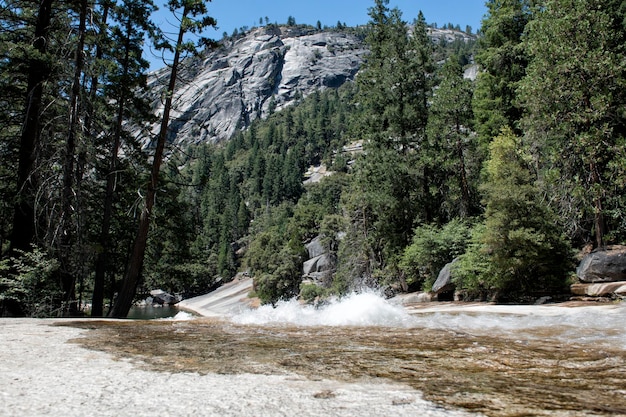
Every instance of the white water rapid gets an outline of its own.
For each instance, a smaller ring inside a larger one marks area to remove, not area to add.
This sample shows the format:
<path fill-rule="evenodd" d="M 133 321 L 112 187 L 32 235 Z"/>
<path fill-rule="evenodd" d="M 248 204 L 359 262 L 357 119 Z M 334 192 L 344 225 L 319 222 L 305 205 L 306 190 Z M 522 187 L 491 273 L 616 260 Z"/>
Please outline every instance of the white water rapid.
<path fill-rule="evenodd" d="M 373 292 L 365 292 L 358 294 L 352 294 L 340 299 L 334 299 L 323 305 L 316 307 L 302 304 L 294 299 L 287 301 L 280 301 L 275 306 L 265 305 L 255 309 L 248 309 L 231 317 L 232 321 L 241 324 L 256 324 L 260 325 L 275 324 L 288 324 L 300 326 L 372 326 L 405 327 L 410 325 L 412 318 L 404 308 L 392 304 Z"/>
<path fill-rule="evenodd" d="M 477 335 L 497 335 L 514 336 L 517 341 L 545 339 L 566 343 L 595 344 L 626 350 L 626 333 L 623 326 L 626 321 L 626 303 L 591 306 L 563 307 L 556 305 L 533 306 L 476 304 L 470 305 L 460 305 L 432 303 L 419 308 L 409 309 L 384 299 L 372 291 L 347 296 L 317 307 L 302 304 L 295 300 L 283 301 L 273 306 L 267 305 L 254 309 L 244 309 L 229 316 L 230 320 L 239 324 L 313 326 L 371 326 L 417 328 L 452 331 Z"/>

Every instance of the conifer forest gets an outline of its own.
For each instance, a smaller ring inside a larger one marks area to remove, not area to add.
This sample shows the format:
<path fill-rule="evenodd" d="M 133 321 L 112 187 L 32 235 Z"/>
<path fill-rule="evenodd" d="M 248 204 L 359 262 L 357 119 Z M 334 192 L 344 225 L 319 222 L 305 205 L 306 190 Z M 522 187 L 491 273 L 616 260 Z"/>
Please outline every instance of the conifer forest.
<path fill-rule="evenodd" d="M 295 103 L 240 128 L 231 138 L 215 143 L 176 143 L 169 135 L 175 91 L 186 82 L 180 71 L 229 37 L 246 36 L 243 29 L 219 41 L 202 38 L 203 30 L 219 23 L 206 0 L 169 0 L 166 6 L 178 22 L 177 34 L 165 33 L 150 20 L 156 4 L 137 0 L 1 0 L 0 9 L 0 315 L 45 316 L 78 315 L 125 317 L 134 302 L 157 288 L 186 298 L 207 292 L 241 274 L 254 278 L 254 294 L 265 304 L 297 296 L 307 302 L 372 287 L 389 294 L 430 290 L 442 268 L 452 261 L 457 294 L 464 299 L 523 302 L 568 292 L 580 250 L 626 243 L 626 0 L 488 0 L 481 28 L 466 41 L 436 42 L 428 36 L 428 15 L 404 16 L 386 0 L 372 0 L 366 27 L 310 27 L 319 31 L 348 31 L 359 36 L 369 50 L 354 80 L 301 97 Z M 167 76 L 158 93 L 148 88 L 147 38 L 157 50 L 167 52 Z M 303 264 L 308 258 L 305 246 L 317 238 L 331 263 L 320 280 L 303 279 Z M 329 174 L 319 181 L 306 181 L 310 167 L 324 167 Z M 475 77 L 463 76 L 470 67 L 478 69 Z"/>

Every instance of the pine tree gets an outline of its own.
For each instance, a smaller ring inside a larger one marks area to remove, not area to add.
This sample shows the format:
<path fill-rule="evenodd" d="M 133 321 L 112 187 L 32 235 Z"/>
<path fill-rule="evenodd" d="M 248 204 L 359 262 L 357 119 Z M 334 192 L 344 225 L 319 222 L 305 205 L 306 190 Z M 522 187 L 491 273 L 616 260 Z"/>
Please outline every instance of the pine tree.
<path fill-rule="evenodd" d="M 427 116 L 427 102 L 430 91 L 426 75 L 432 71 L 432 44 L 426 33 L 426 24 L 421 11 L 410 35 L 408 25 L 401 19 L 401 12 L 397 9 L 390 10 L 385 6 L 389 1 L 377 0 L 375 7 L 370 8 L 369 32 L 366 41 L 370 49 L 357 80 L 359 84 L 359 95 L 357 99 L 366 110 L 363 120 L 364 133 L 373 137 L 371 141 L 372 145 L 399 150 L 405 152 L 422 138 L 425 129 Z"/>
<path fill-rule="evenodd" d="M 527 55 L 522 44 L 522 38 L 527 24 L 532 18 L 531 0 L 489 0 L 486 4 L 488 12 L 482 24 L 476 57 L 476 62 L 480 65 L 481 71 L 477 79 L 474 103 L 474 112 L 476 119 L 476 129 L 481 143 L 486 147 L 490 140 L 497 135 L 502 127 L 507 126 L 517 129 L 517 123 L 521 116 L 522 112 L 516 99 L 516 92 L 517 84 L 524 75 L 528 60 Z"/>
<path fill-rule="evenodd" d="M 573 237 L 585 241 L 593 236 L 594 246 L 601 247 L 606 243 L 607 227 L 611 228 L 614 236 L 626 236 L 619 212 L 624 206 L 624 176 L 626 117 L 624 113 L 626 68 L 626 39 L 623 16 L 617 2 L 586 0 L 575 2 L 547 1 L 535 20 L 529 24 L 526 48 L 531 59 L 526 76 L 521 84 L 519 92 L 526 110 L 523 125 L 527 133 L 527 139 L 537 151 L 538 163 L 549 188 L 548 193 L 560 207 L 560 213 L 567 221 L 568 230 Z"/>
<path fill-rule="evenodd" d="M 127 0 L 122 4 L 112 7 L 104 5 L 107 14 L 110 7 L 113 23 L 104 28 L 108 36 L 101 36 L 101 42 L 109 42 L 113 46 L 106 54 L 114 69 L 107 73 L 107 83 L 104 87 L 109 98 L 109 105 L 114 108 L 115 118 L 111 121 L 112 129 L 108 154 L 108 166 L 105 174 L 106 182 L 99 241 L 101 249 L 97 256 L 95 269 L 94 286 L 92 300 L 92 316 L 103 316 L 103 307 L 105 276 L 110 255 L 110 230 L 113 217 L 115 190 L 119 175 L 118 170 L 120 149 L 125 138 L 124 123 L 131 121 L 140 126 L 142 121 L 148 119 L 148 104 L 146 100 L 139 99 L 137 95 L 145 86 L 146 81 L 145 72 L 149 65 L 142 57 L 144 34 L 154 34 L 155 29 L 149 19 L 149 15 L 155 8 L 152 2 Z"/>
<path fill-rule="evenodd" d="M 476 150 L 475 136 L 472 132 L 473 114 L 471 105 L 473 93 L 472 82 L 463 78 L 463 71 L 457 56 L 452 55 L 444 65 L 441 72 L 442 80 L 435 92 L 429 112 L 428 127 L 428 145 L 420 150 L 429 160 L 432 188 L 437 191 L 433 197 L 439 202 L 440 222 L 446 222 L 456 217 L 464 218 L 478 213 L 478 201 L 476 187 L 480 163 Z"/>
<path fill-rule="evenodd" d="M 68 307 L 70 314 L 76 313 L 78 307 L 75 301 L 75 291 L 76 279 L 72 256 L 76 251 L 76 227 L 74 223 L 74 207 L 78 206 L 74 198 L 76 181 L 75 162 L 79 138 L 79 119 L 83 115 L 84 103 L 80 97 L 84 96 L 81 85 L 85 64 L 85 41 L 87 33 L 87 14 L 89 5 L 87 0 L 79 0 L 77 4 L 77 21 L 73 75 L 71 85 L 68 113 L 69 117 L 69 123 L 64 147 L 62 181 L 59 249 L 60 271 L 60 279 L 63 290 L 63 296 L 64 302 Z"/>
<path fill-rule="evenodd" d="M 16 175 L 18 163 L 18 152 L 22 130 L 24 102 L 28 96 L 26 91 L 28 60 L 28 52 L 30 48 L 16 48 L 15 45 L 26 43 L 32 37 L 31 28 L 25 23 L 20 9 L 16 6 L 12 7 L 8 4 L 0 7 L 0 22 L 2 29 L 0 33 L 0 123 L 3 127 L 0 131 L 0 156 L 3 162 L 0 166 L 0 240 L 3 254 L 11 243 L 10 238 L 13 219 L 13 212 L 17 190 L 24 191 L 16 188 Z"/>
<path fill-rule="evenodd" d="M 112 317 L 126 317 L 134 299 L 137 285 L 143 264 L 152 210 L 154 205 L 159 178 L 160 167 L 162 163 L 170 116 L 176 84 L 178 71 L 182 53 L 195 51 L 194 45 L 185 41 L 185 34 L 201 32 L 206 26 L 215 26 L 217 21 L 206 15 L 207 11 L 206 2 L 202 0 L 170 0 L 167 5 L 172 12 L 182 9 L 180 23 L 177 40 L 173 48 L 174 55 L 170 71 L 169 83 L 165 92 L 165 100 L 160 128 L 153 157 L 153 163 L 145 199 L 145 205 L 141 213 L 137 234 L 133 247 L 123 285 L 111 313 Z"/>
<path fill-rule="evenodd" d="M 393 268 L 399 254 L 410 240 L 410 235 L 415 219 L 430 216 L 421 212 L 426 205 L 427 176 L 417 150 L 424 142 L 428 113 L 427 105 L 430 94 L 429 74 L 432 70 L 432 43 L 426 33 L 426 24 L 421 12 L 411 32 L 398 9 L 388 10 L 387 1 L 379 0 L 370 10 L 370 21 L 367 42 L 371 50 L 358 76 L 359 93 L 356 99 L 360 107 L 361 134 L 366 140 L 365 145 L 366 153 L 355 163 L 354 190 L 359 197 L 345 199 L 359 204 L 347 206 L 348 210 L 355 210 L 361 214 L 352 213 L 347 215 L 367 230 L 354 230 L 355 236 L 363 237 L 355 247 L 361 248 L 362 252 L 353 254 L 358 259 L 371 258 L 371 267 L 360 268 L 365 274 L 377 274 L 376 270 Z M 357 264 L 364 265 L 360 259 Z"/>
<path fill-rule="evenodd" d="M 38 5 L 37 9 L 33 11 L 35 18 L 32 40 L 25 70 L 27 77 L 24 105 L 24 118 L 21 130 L 18 160 L 16 189 L 17 193 L 12 229 L 11 242 L 12 250 L 30 251 L 35 238 L 35 196 L 38 186 L 34 175 L 43 119 L 42 120 L 44 86 L 51 76 L 51 59 L 48 54 L 49 43 L 47 41 L 51 27 L 51 21 L 53 14 L 53 0 L 42 0 Z"/>
<path fill-rule="evenodd" d="M 502 132 L 490 143 L 490 156 L 485 165 L 486 182 L 481 186 L 486 208 L 484 226 L 477 237 L 477 245 L 472 246 L 458 264 L 457 276 L 462 286 L 474 291 L 481 287 L 500 299 L 525 297 L 534 293 L 561 291 L 565 285 L 567 274 L 572 266 L 570 250 L 556 215 L 543 201 L 534 176 L 529 168 L 530 155 L 521 145 L 520 139 L 508 128 L 503 128 Z"/>

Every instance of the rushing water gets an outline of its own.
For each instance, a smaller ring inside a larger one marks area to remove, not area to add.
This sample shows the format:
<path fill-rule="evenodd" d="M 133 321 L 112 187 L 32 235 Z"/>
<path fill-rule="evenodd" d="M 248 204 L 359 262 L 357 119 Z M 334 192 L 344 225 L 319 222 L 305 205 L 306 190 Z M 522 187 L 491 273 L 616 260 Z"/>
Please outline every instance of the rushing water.
<path fill-rule="evenodd" d="M 291 301 L 238 312 L 224 319 L 200 319 L 181 313 L 171 320 L 136 322 L 103 322 L 98 325 L 94 335 L 80 343 L 123 356 L 137 356 L 153 370 L 228 373 L 295 374 L 311 378 L 325 378 L 345 381 L 382 380 L 403 383 L 421 391 L 427 399 L 449 407 L 462 408 L 492 416 L 569 416 L 626 415 L 626 337 L 623 327 L 626 320 L 626 307 L 619 305 L 595 307 L 495 306 L 476 305 L 462 307 L 434 303 L 429 309 L 409 309 L 390 303 L 371 292 L 344 298 L 316 308 Z"/>
<path fill-rule="evenodd" d="M 479 335 L 495 335 L 514 336 L 516 340 L 532 339 L 536 340 L 549 339 L 559 342 L 599 345 L 626 350 L 626 303 L 583 307 L 559 308 L 552 306 L 540 306 L 474 305 L 461 309 L 452 307 L 448 309 L 429 309 L 409 311 L 401 306 L 391 304 L 374 293 L 351 294 L 352 295 L 319 307 L 304 305 L 295 300 L 280 302 L 275 306 L 263 306 L 254 310 L 248 310 L 235 314 L 230 318 L 233 322 L 241 324 L 270 325 L 288 324 L 299 326 L 376 326 L 410 328 L 422 328 L 436 330 L 448 330 Z"/>

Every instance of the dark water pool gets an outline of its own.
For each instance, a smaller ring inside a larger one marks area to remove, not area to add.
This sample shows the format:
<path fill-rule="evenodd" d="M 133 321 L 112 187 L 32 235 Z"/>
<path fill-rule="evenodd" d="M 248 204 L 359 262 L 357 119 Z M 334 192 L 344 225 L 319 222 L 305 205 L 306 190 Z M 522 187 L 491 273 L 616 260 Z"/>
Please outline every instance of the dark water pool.
<path fill-rule="evenodd" d="M 157 306 L 147 305 L 145 306 L 133 306 L 130 310 L 127 318 L 131 319 L 142 320 L 148 320 L 162 318 L 167 318 L 174 317 L 180 310 L 175 306 L 166 305 L 162 306 Z"/>

